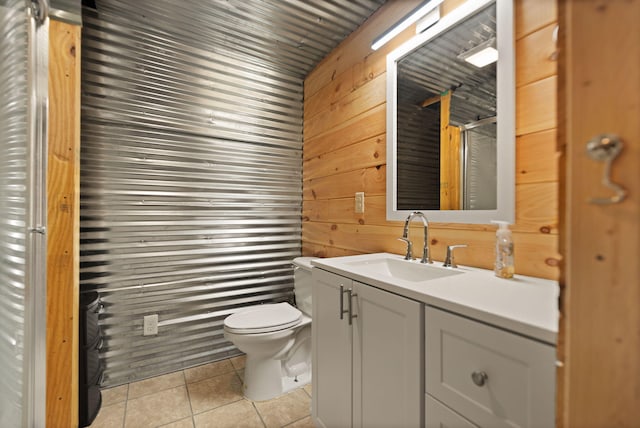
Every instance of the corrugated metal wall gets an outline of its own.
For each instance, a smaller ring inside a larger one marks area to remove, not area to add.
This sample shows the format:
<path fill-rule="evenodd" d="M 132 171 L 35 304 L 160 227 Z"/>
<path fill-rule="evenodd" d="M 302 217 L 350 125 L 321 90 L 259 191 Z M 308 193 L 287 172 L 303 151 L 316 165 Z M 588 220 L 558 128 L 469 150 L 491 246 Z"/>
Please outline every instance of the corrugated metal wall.
<path fill-rule="evenodd" d="M 223 319 L 242 305 L 291 298 L 293 280 L 290 261 L 301 252 L 301 174 L 303 78 L 319 60 L 384 1 L 218 1 L 198 2 L 97 0 L 95 9 L 83 9 L 81 203 L 81 289 L 99 291 L 104 303 L 100 321 L 106 338 L 102 354 L 106 367 L 104 385 L 119 384 L 226 357 L 237 352 L 222 336 Z M 142 336 L 143 315 L 159 313 L 159 336 Z"/>
<path fill-rule="evenodd" d="M 441 103 L 437 102 L 426 107 L 420 107 L 421 102 L 427 98 L 422 98 L 418 100 L 403 98 L 409 91 L 398 91 L 397 102 L 397 129 L 398 141 L 403 141 L 397 148 L 397 164 L 401 166 L 397 171 L 397 209 L 416 210 L 440 209 L 440 157 Z"/>
<path fill-rule="evenodd" d="M 19 0 L 0 2 L 0 92 L 4 100 L 0 105 L 0 209 L 0 426 L 19 426 L 23 421 L 23 410 L 28 405 L 23 398 L 23 390 L 27 388 L 25 372 L 25 342 L 30 339 L 25 323 L 27 301 L 26 288 L 33 289 L 27 282 L 27 223 L 29 214 L 28 157 L 29 144 L 28 123 L 29 92 L 27 77 L 29 73 L 27 60 L 28 45 L 28 20 L 25 1 Z"/>

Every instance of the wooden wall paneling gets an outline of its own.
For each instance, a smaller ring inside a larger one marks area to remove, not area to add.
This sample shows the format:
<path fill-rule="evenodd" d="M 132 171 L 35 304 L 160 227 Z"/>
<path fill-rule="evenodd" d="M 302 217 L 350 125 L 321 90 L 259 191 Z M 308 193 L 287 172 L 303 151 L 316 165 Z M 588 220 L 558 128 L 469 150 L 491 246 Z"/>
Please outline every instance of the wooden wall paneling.
<path fill-rule="evenodd" d="M 334 127 L 348 119 L 355 117 L 362 113 L 383 103 L 386 101 L 386 74 L 374 79 L 365 86 L 361 87 L 356 90 L 351 92 L 342 99 L 332 105 L 330 109 L 326 109 L 315 115 L 309 114 L 305 114 L 304 125 L 304 133 L 305 137 L 310 139 L 320 134 L 325 130 Z"/>
<path fill-rule="evenodd" d="M 397 46 L 413 36 L 413 29 L 407 30 L 378 52 L 371 51 L 368 45 L 375 36 L 388 28 L 396 20 L 389 18 L 387 26 L 379 24 L 390 8 L 395 8 L 399 2 L 389 2 L 376 13 L 376 19 L 367 21 L 311 72 L 305 81 L 305 111 L 303 185 L 303 255 L 334 256 L 375 251 L 404 252 L 404 248 L 396 238 L 401 234 L 402 222 L 386 222 L 386 159 L 372 158 L 376 153 L 372 141 L 386 138 L 386 105 L 385 101 L 386 73 L 381 69 L 382 59 Z M 556 144 L 556 67 L 550 56 L 556 49 L 550 34 L 557 19 L 555 2 L 524 0 L 516 0 L 517 56 L 517 151 L 516 223 L 513 228 L 516 241 L 516 272 L 548 278 L 558 278 L 557 229 L 557 191 L 558 181 Z M 488 225 L 431 223 L 432 244 L 436 258 L 443 258 L 446 245 L 469 241 L 473 248 L 459 253 L 460 263 L 492 269 L 495 227 Z M 354 214 L 354 195 L 356 191 L 365 191 L 365 213 Z M 448 0 L 440 7 L 443 15 L 460 4 L 459 0 Z M 411 229 L 414 246 L 418 249 L 421 233 Z"/>
<path fill-rule="evenodd" d="M 406 245 L 396 239 L 402 236 L 402 227 L 390 228 L 385 226 L 350 224 L 324 223 L 315 222 L 317 223 L 305 223 L 303 226 L 303 240 L 313 243 L 320 244 L 324 244 L 327 239 L 329 244 L 336 247 L 357 252 L 371 253 L 388 251 L 395 253 L 403 252 Z"/>
<path fill-rule="evenodd" d="M 387 222 L 385 213 L 386 205 L 386 195 L 369 195 L 365 194 L 365 212 L 360 214 L 354 213 L 354 198 L 350 197 L 321 200 L 313 200 L 305 201 L 303 212 L 303 221 L 318 221 L 351 224 L 366 224 L 373 225 L 390 226 L 391 222 Z M 398 228 L 402 227 L 403 222 L 395 222 Z"/>
<path fill-rule="evenodd" d="M 517 88 L 516 93 L 516 132 L 517 136 L 552 129 L 557 127 L 557 113 L 556 102 L 557 80 L 556 75 L 542 80 Z"/>
<path fill-rule="evenodd" d="M 566 148 L 566 196 L 563 214 L 563 247 L 566 262 L 563 272 L 560 358 L 564 365 L 564 378 L 559 386 L 561 425 L 570 428 L 621 427 L 628 428 L 640 426 L 640 267 L 638 260 L 640 249 L 640 123 L 640 37 L 640 1 L 585 1 L 561 2 L 562 60 L 561 64 L 563 88 L 560 94 L 563 123 L 562 146 Z M 589 159 L 585 152 L 585 144 L 594 136 L 605 132 L 618 134 L 626 145 L 612 165 L 612 180 L 624 186 L 629 195 L 621 204 L 595 205 L 587 202 L 591 197 L 611 195 L 602 185 L 603 164 Z"/>
<path fill-rule="evenodd" d="M 343 172 L 370 167 L 378 166 L 386 163 L 386 141 L 385 134 L 381 134 L 322 155 L 304 161 L 303 172 L 303 179 L 308 179 L 336 174 Z"/>
<path fill-rule="evenodd" d="M 342 249 L 328 245 L 312 243 L 313 242 L 303 241 L 302 246 L 302 254 L 308 254 L 313 255 L 316 257 L 339 257 L 357 254 L 363 254 L 363 253 Z"/>
<path fill-rule="evenodd" d="M 78 425 L 78 351 L 79 233 L 79 178 L 80 130 L 80 49 L 81 27 L 51 20 L 49 31 L 49 100 L 47 198 L 48 203 L 47 270 L 47 393 L 46 415 L 47 427 L 73 427 Z"/>
<path fill-rule="evenodd" d="M 560 153 L 556 151 L 557 143 L 557 133 L 555 128 L 548 130 L 519 136 L 516 140 L 517 147 L 516 154 L 516 184 L 543 182 L 558 182 L 559 178 L 558 174 L 560 158 Z"/>
<path fill-rule="evenodd" d="M 516 210 L 518 213 L 518 222 L 510 229 L 520 232 L 538 232 L 544 234 L 558 234 L 558 182 L 543 182 L 539 183 L 516 184 Z"/>
<path fill-rule="evenodd" d="M 328 199 L 349 197 L 353 198 L 356 191 L 363 191 L 367 194 L 384 194 L 386 189 L 386 167 L 373 167 L 334 175 L 306 181 L 303 187 L 303 200 Z"/>
<path fill-rule="evenodd" d="M 370 48 L 372 41 L 401 18 L 420 4 L 420 0 L 398 1 L 388 2 L 366 21 L 366 23 L 353 33 L 324 59 L 320 63 L 308 76 L 304 84 L 305 98 L 310 97 L 332 81 L 338 75 L 351 68 L 372 52 Z M 395 43 L 391 43 L 381 51 L 390 53 L 389 46 L 394 47 Z"/>
<path fill-rule="evenodd" d="M 557 0 L 515 0 L 515 31 L 516 39 L 520 39 L 525 36 L 538 30 L 545 26 L 557 21 L 558 12 L 557 9 Z"/>
<path fill-rule="evenodd" d="M 332 152 L 346 146 L 375 136 L 384 134 L 386 129 L 386 112 L 385 105 L 381 104 L 353 118 L 347 120 L 328 131 L 314 138 L 305 139 L 303 157 L 305 160 L 314 158 L 323 154 Z"/>
<path fill-rule="evenodd" d="M 556 24 L 555 22 L 544 27 L 538 31 L 530 34 L 516 41 L 516 73 L 517 77 L 516 86 L 519 87 L 557 74 L 557 47 L 553 39 L 553 35 Z"/>

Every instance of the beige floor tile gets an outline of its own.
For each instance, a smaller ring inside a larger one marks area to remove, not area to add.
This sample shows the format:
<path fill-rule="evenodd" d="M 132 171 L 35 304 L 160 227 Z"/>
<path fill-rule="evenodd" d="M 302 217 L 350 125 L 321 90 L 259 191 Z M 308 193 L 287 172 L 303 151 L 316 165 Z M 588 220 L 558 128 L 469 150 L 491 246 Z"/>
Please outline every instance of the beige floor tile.
<path fill-rule="evenodd" d="M 234 427 L 253 428 L 263 428 L 264 426 L 259 416 L 251 402 L 243 399 L 234 403 L 223 406 L 194 416 L 195 424 L 195 428 L 230 428 Z"/>
<path fill-rule="evenodd" d="M 175 372 L 151 378 L 129 384 L 128 398 L 131 399 L 137 398 L 145 395 L 150 394 L 184 385 L 185 383 L 185 378 L 182 371 Z"/>
<path fill-rule="evenodd" d="M 242 355 L 236 357 L 230 358 L 230 361 L 232 365 L 236 371 L 245 369 L 246 359 L 246 355 Z"/>
<path fill-rule="evenodd" d="M 139 428 L 160 426 L 183 419 L 191 415 L 187 391 L 185 386 L 178 387 L 143 396 L 139 398 L 128 400 L 125 421 L 125 428 Z"/>
<path fill-rule="evenodd" d="M 192 410 L 195 414 L 216 408 L 242 399 L 243 398 L 241 381 L 234 372 L 203 380 L 198 382 L 187 384 Z"/>
<path fill-rule="evenodd" d="M 311 397 L 312 397 L 312 384 L 310 383 L 303 387 L 304 391 Z"/>
<path fill-rule="evenodd" d="M 119 386 L 105 389 L 101 390 L 102 400 L 102 406 L 109 406 L 116 403 L 122 402 L 127 400 L 127 396 L 129 384 Z"/>
<path fill-rule="evenodd" d="M 292 423 L 288 425 L 286 425 L 286 428 L 315 428 L 315 426 L 310 415 L 307 417 Z"/>
<path fill-rule="evenodd" d="M 163 425 L 159 428 L 192 428 L 194 427 L 193 422 L 193 417 L 189 417 L 166 425 Z"/>
<path fill-rule="evenodd" d="M 275 427 L 281 427 L 310 415 L 310 399 L 306 392 L 301 389 L 298 389 L 288 394 L 268 401 L 254 403 L 263 420 L 268 428 Z"/>
<path fill-rule="evenodd" d="M 107 406 L 102 406 L 96 418 L 90 426 L 90 428 L 122 428 L 124 424 L 125 408 L 126 404 L 125 401 L 121 401 L 121 402 Z"/>
<path fill-rule="evenodd" d="M 191 383 L 223 374 L 233 372 L 234 369 L 229 359 L 220 361 L 199 366 L 184 370 L 187 383 Z"/>

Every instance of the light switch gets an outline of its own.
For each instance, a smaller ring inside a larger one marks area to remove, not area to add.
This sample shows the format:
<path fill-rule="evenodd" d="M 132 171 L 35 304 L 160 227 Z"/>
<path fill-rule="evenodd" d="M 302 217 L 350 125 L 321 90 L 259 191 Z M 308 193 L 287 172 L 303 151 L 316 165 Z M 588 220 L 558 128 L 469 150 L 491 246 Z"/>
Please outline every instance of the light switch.
<path fill-rule="evenodd" d="M 355 195 L 355 213 L 364 213 L 364 192 L 356 192 Z"/>

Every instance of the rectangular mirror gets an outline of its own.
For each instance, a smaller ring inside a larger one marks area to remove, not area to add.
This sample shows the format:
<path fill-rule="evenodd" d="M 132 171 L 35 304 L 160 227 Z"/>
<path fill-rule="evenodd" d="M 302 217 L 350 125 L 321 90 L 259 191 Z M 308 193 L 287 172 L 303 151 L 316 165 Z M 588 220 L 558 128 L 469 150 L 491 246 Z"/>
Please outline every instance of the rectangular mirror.
<path fill-rule="evenodd" d="M 447 14 L 433 26 L 390 53 L 387 58 L 387 220 L 403 220 L 413 211 L 423 211 L 431 222 L 488 223 L 492 220 L 501 220 L 513 223 L 515 219 L 515 63 L 513 12 L 513 0 L 471 0 Z M 495 56 L 481 62 L 486 54 Z"/>

